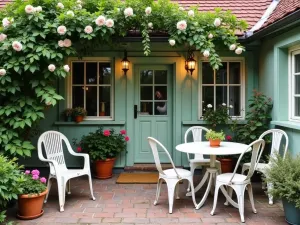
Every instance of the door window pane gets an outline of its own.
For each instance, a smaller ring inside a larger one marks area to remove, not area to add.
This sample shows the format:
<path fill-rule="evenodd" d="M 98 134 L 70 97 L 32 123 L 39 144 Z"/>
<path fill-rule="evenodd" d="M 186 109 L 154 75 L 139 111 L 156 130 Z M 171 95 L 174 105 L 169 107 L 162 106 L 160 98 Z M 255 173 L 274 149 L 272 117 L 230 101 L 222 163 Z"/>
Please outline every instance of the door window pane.
<path fill-rule="evenodd" d="M 155 98 L 153 99 L 158 100 L 167 100 L 167 87 L 165 86 L 156 86 L 155 89 Z"/>
<path fill-rule="evenodd" d="M 295 113 L 294 111 L 295 115 L 295 116 L 299 117 L 300 115 L 300 97 L 295 97 Z"/>
<path fill-rule="evenodd" d="M 300 54 L 296 54 L 298 55 L 295 55 L 295 73 L 300 73 Z"/>
<path fill-rule="evenodd" d="M 167 102 L 165 101 L 158 101 L 160 102 L 155 102 L 155 115 L 167 115 Z"/>
<path fill-rule="evenodd" d="M 212 68 L 209 63 L 205 62 L 202 65 L 202 83 L 205 84 L 213 84 L 214 82 L 214 72 Z"/>
<path fill-rule="evenodd" d="M 147 101 L 141 101 L 140 104 L 140 115 L 144 116 L 147 115 L 153 115 L 153 102 Z"/>
<path fill-rule="evenodd" d="M 300 94 L 300 75 L 295 75 L 295 94 Z"/>
<path fill-rule="evenodd" d="M 142 86 L 140 87 L 141 93 L 141 98 L 139 99 L 144 100 L 153 100 L 153 87 L 151 86 Z"/>
<path fill-rule="evenodd" d="M 216 83 L 219 84 L 226 84 L 227 82 L 227 64 L 226 62 L 221 64 L 224 66 L 220 67 L 220 69 L 216 71 Z"/>
<path fill-rule="evenodd" d="M 154 71 L 155 75 L 155 84 L 167 84 L 167 71 L 165 70 L 156 70 Z"/>
<path fill-rule="evenodd" d="M 140 72 L 140 84 L 153 84 L 153 71 L 151 70 L 144 70 Z"/>

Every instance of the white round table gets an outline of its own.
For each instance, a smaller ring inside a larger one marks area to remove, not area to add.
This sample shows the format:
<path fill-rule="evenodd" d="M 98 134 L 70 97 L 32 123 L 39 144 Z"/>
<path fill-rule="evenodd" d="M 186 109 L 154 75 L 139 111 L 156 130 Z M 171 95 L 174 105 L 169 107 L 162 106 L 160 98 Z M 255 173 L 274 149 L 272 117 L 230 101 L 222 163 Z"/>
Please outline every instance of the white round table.
<path fill-rule="evenodd" d="M 208 194 L 211 189 L 213 181 L 215 182 L 216 175 L 218 174 L 218 170 L 216 167 L 216 155 L 230 155 L 239 154 L 243 153 L 246 149 L 248 145 L 234 142 L 221 142 L 220 147 L 211 147 L 208 141 L 204 141 L 202 142 L 192 142 L 180 144 L 176 146 L 176 150 L 184 153 L 210 155 L 210 167 L 206 171 L 201 181 L 195 189 L 195 194 L 203 186 L 208 178 L 209 180 L 208 185 L 204 195 L 202 199 L 198 205 L 197 205 L 196 209 L 199 209 L 204 203 L 207 198 Z M 233 206 L 237 207 L 237 204 L 229 196 L 226 191 L 224 187 L 221 187 L 221 189 L 226 198 Z M 191 195 L 190 193 L 187 193 L 187 197 Z M 247 151 L 251 151 L 250 147 Z"/>

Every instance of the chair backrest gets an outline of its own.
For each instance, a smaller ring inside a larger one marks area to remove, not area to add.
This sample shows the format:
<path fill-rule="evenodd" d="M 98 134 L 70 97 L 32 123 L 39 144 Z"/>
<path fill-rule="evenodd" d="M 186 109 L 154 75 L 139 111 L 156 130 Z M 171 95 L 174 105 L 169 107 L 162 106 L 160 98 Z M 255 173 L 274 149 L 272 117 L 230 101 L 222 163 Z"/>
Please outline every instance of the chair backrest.
<path fill-rule="evenodd" d="M 169 153 L 165 147 L 157 140 L 155 138 L 149 137 L 147 138 L 153 154 L 156 166 L 156 167 L 159 172 L 160 173 L 165 175 L 165 174 L 162 169 L 161 164 L 157 147 L 157 145 L 161 147 L 164 151 L 164 152 L 168 157 L 172 165 L 172 166 L 176 173 L 179 179 L 179 174 L 178 174 L 172 159 Z"/>
<path fill-rule="evenodd" d="M 277 129 L 271 129 L 266 131 L 260 135 L 259 139 L 264 139 L 266 135 L 271 134 L 272 134 L 272 139 L 271 148 L 270 157 L 274 156 L 277 153 L 279 153 L 281 143 L 283 135 L 285 138 L 285 144 L 283 153 L 283 157 L 285 157 L 287 150 L 289 142 L 289 140 L 287 134 L 283 130 Z M 270 161 L 269 162 L 270 164 Z"/>
<path fill-rule="evenodd" d="M 208 129 L 204 127 L 200 126 L 192 126 L 194 127 L 190 127 L 185 133 L 184 138 L 185 143 L 189 142 L 187 141 L 189 133 L 192 132 L 193 142 L 201 142 L 202 140 L 203 131 L 206 132 L 208 132 Z M 204 159 L 203 155 L 201 154 L 195 154 L 194 159 Z M 190 160 L 190 157 L 188 153 L 187 154 L 188 160 Z"/>
<path fill-rule="evenodd" d="M 246 178 L 244 179 L 246 180 L 250 179 L 254 173 L 255 170 L 260 159 L 261 153 L 263 150 L 265 145 L 265 141 L 263 139 L 259 139 L 255 141 L 254 141 L 246 147 L 245 148 L 243 152 L 240 156 L 238 160 L 232 176 L 230 180 L 231 181 L 235 175 L 238 168 L 241 160 L 246 152 L 251 148 L 252 155 L 251 158 L 250 167 Z"/>
<path fill-rule="evenodd" d="M 45 132 L 39 137 L 38 142 L 38 156 L 40 160 L 44 159 L 43 152 L 43 145 L 44 147 L 47 159 L 56 161 L 59 167 L 66 168 L 66 167 L 63 150 L 63 140 L 67 146 L 68 150 L 70 151 L 69 147 L 71 147 L 67 138 L 62 133 L 55 131 L 48 131 L 46 132 Z M 50 165 L 50 171 L 54 173 L 54 169 L 52 164 L 48 164 Z"/>

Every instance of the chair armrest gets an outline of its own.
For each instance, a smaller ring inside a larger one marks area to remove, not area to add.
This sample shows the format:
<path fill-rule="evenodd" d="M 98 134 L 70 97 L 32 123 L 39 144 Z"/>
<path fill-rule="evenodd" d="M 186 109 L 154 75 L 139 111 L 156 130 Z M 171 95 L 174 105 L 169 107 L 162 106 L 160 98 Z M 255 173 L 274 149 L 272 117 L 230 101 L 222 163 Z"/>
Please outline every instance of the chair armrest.
<path fill-rule="evenodd" d="M 71 155 L 75 156 L 79 156 L 84 157 L 84 168 L 88 168 L 89 170 L 90 166 L 90 159 L 88 154 L 86 153 L 78 153 L 73 151 L 69 151 Z"/>

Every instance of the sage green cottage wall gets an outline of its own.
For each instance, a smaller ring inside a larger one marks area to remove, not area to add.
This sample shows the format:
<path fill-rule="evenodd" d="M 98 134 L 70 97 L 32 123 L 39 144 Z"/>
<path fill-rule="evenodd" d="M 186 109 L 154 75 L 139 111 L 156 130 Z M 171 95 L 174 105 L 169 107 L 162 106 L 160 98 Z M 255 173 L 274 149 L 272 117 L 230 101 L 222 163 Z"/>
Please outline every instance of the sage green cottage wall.
<path fill-rule="evenodd" d="M 53 129 L 61 132 L 65 134 L 71 142 L 73 138 L 79 138 L 86 133 L 96 130 L 101 124 L 106 128 L 125 129 L 129 132 L 128 135 L 132 140 L 128 142 L 127 149 L 127 154 L 123 153 L 116 162 L 115 167 L 121 167 L 133 165 L 134 146 L 133 141 L 135 137 L 134 130 L 133 107 L 133 73 L 137 64 L 147 65 L 152 64 L 167 64 L 171 66 L 172 70 L 172 79 L 173 111 L 172 115 L 173 119 L 173 133 L 172 148 L 174 149 L 172 154 L 175 164 L 179 165 L 188 166 L 185 154 L 182 154 L 175 150 L 175 146 L 183 142 L 184 133 L 190 126 L 203 124 L 198 115 L 199 101 L 199 79 L 200 73 L 199 69 L 201 59 L 198 53 L 195 54 L 198 65 L 192 76 L 186 73 L 184 67 L 186 50 L 180 49 L 175 49 L 168 46 L 168 43 L 152 43 L 151 49 L 152 51 L 151 56 L 145 57 L 142 52 L 142 47 L 140 43 L 129 43 L 126 47 L 129 53 L 128 58 L 130 61 L 130 69 L 125 77 L 121 69 L 121 61 L 123 57 L 123 48 L 118 48 L 111 50 L 103 50 L 96 52 L 93 57 L 111 57 L 113 63 L 114 85 L 114 121 L 87 121 L 77 124 L 74 122 L 61 122 L 60 113 L 67 106 L 65 101 L 60 102 L 58 106 L 47 110 L 45 120 L 41 121 L 40 128 L 42 132 Z M 252 94 L 252 90 L 258 87 L 258 74 L 257 49 L 249 46 L 246 52 L 238 56 L 244 57 L 245 65 L 245 104 L 247 107 L 247 100 Z M 37 158 L 36 153 L 34 153 L 33 157 L 23 162 L 30 166 L 43 166 Z M 60 80 L 58 86 L 59 93 L 66 98 L 66 85 L 64 80 Z M 75 167 L 81 163 L 75 160 L 68 155 L 67 162 L 70 167 Z M 231 53 L 227 52 L 221 52 L 221 57 L 237 57 Z"/>
<path fill-rule="evenodd" d="M 261 40 L 259 63 L 259 90 L 274 100 L 274 106 L 272 112 L 273 121 L 272 121 L 270 126 L 285 130 L 289 137 L 289 151 L 293 154 L 300 153 L 300 123 L 289 121 L 289 92 L 290 88 L 288 83 L 289 67 L 288 69 L 289 61 L 289 48 L 300 44 L 300 26 L 281 35 L 271 38 L 266 38 Z"/>

